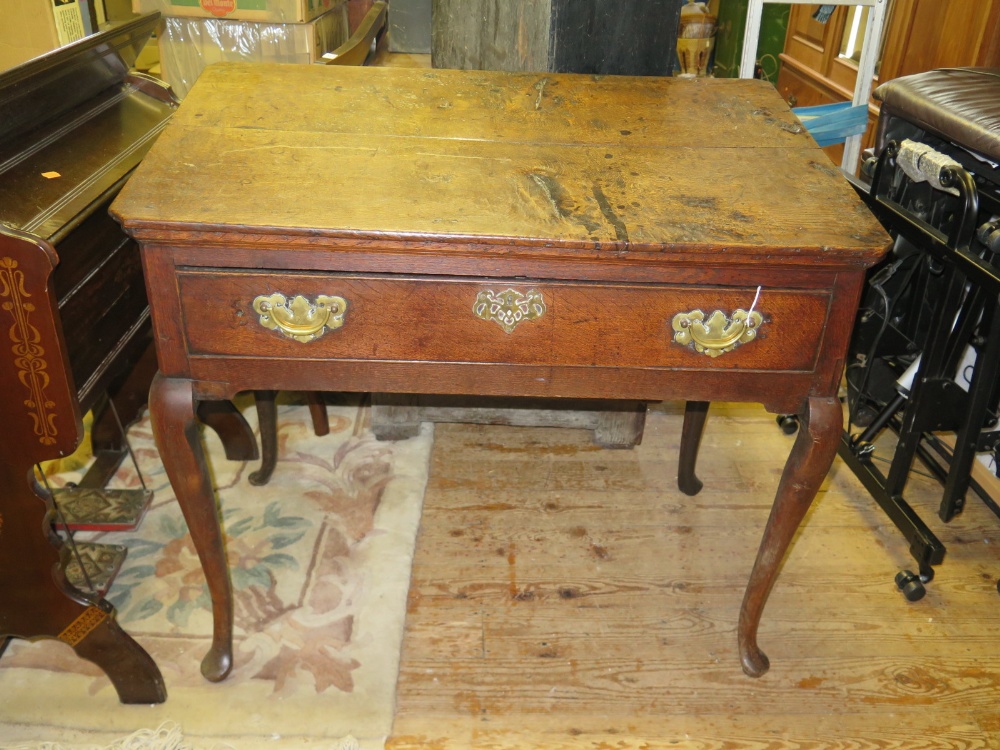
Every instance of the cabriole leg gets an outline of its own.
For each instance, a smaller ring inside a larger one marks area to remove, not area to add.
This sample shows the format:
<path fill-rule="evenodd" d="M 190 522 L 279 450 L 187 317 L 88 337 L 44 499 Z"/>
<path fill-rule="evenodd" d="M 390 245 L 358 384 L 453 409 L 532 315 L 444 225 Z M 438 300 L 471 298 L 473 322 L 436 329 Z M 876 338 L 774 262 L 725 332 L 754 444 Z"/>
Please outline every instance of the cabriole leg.
<path fill-rule="evenodd" d="M 232 668 L 233 603 L 230 576 L 224 549 L 222 531 L 212 483 L 206 461 L 197 418 L 197 405 L 191 380 L 156 375 L 151 386 L 149 403 L 153 431 L 161 459 L 186 521 L 206 577 L 212 602 L 214 630 L 212 647 L 202 661 L 201 672 L 210 681 L 219 681 L 225 678 Z"/>
<path fill-rule="evenodd" d="M 754 677 L 762 676 L 769 669 L 769 661 L 757 644 L 757 632 L 761 615 L 780 565 L 793 536 L 810 506 L 833 461 L 843 427 L 842 408 L 837 398 L 811 397 L 799 417 L 801 426 L 790 455 L 784 469 L 741 608 L 738 631 L 739 650 L 744 673 Z"/>

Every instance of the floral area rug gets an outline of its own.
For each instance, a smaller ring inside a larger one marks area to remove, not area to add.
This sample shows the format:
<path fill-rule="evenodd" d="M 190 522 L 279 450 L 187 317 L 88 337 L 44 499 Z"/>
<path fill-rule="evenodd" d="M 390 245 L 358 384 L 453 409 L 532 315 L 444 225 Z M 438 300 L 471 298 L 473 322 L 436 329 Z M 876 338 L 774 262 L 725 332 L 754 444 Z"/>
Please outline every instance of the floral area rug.
<path fill-rule="evenodd" d="M 105 674 L 57 641 L 14 641 L 0 660 L 0 749 L 53 741 L 67 747 L 100 746 L 136 730 L 174 721 L 191 748 L 380 748 L 391 729 L 410 568 L 432 444 L 432 427 L 426 424 L 418 437 L 398 442 L 377 442 L 368 427 L 368 410 L 360 403 L 329 406 L 330 435 L 316 437 L 306 405 L 279 404 L 279 463 L 268 486 L 254 487 L 246 479 L 257 464 L 225 460 L 219 439 L 208 430 L 205 437 L 221 507 L 236 602 L 235 668 L 226 681 L 215 685 L 203 680 L 198 666 L 210 643 L 211 619 L 205 581 L 182 516 L 156 452 L 147 415 L 129 430 L 129 440 L 154 501 L 136 531 L 79 535 L 80 539 L 126 545 L 129 554 L 109 593 L 122 625 L 154 658 L 165 678 L 168 700 L 160 706 L 123 706 Z M 138 487 L 139 478 L 131 466 L 123 465 L 111 486 Z M 48 479 L 56 487 L 80 476 L 64 472 Z M 251 403 L 242 410 L 253 426 L 257 420 Z"/>

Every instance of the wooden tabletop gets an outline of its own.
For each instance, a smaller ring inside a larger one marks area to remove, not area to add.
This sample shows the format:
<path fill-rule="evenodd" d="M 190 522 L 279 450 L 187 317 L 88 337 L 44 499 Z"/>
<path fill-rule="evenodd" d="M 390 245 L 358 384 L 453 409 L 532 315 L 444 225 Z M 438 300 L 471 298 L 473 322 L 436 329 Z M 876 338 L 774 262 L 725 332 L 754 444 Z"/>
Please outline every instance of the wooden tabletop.
<path fill-rule="evenodd" d="M 283 65 L 221 64 L 208 67 L 112 208 L 128 229 L 198 226 L 370 238 L 450 238 L 519 245 L 598 249 L 602 251 L 735 249 L 748 254 L 851 258 L 866 266 L 883 253 L 889 239 L 834 165 L 818 147 L 769 83 L 754 80 L 645 78 L 390 68 Z"/>

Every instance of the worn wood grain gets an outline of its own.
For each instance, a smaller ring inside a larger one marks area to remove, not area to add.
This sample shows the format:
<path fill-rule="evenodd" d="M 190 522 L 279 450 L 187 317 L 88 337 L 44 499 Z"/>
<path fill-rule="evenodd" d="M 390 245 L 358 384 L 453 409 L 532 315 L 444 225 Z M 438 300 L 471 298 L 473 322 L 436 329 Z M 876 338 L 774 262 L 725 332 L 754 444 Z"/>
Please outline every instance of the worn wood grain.
<path fill-rule="evenodd" d="M 371 397 L 370 419 L 373 432 L 379 440 L 398 439 L 417 436 L 422 422 L 469 423 L 582 428 L 593 430 L 595 444 L 602 447 L 631 447 L 641 441 L 645 416 L 645 404 L 622 401 L 595 402 L 587 401 L 563 403 L 522 399 L 498 399 L 438 397 L 374 393 Z"/>
<path fill-rule="evenodd" d="M 705 146 L 770 148 L 787 147 L 815 149 L 808 132 L 769 86 L 761 81 L 732 79 L 711 82 L 650 77 L 582 76 L 559 74 L 498 74 L 478 71 L 410 70 L 365 67 L 334 70 L 295 65 L 241 65 L 224 63 L 208 67 L 172 122 L 179 127 L 263 128 L 281 132 L 300 131 L 333 135 L 397 136 L 410 138 L 604 146 L 687 147 Z M 311 115 L 304 119 L 296 110 L 306 96 Z M 711 118 L 702 114 L 708 106 Z"/>
<path fill-rule="evenodd" d="M 639 716 L 619 717 L 596 716 L 524 715 L 513 717 L 482 717 L 477 721 L 465 715 L 460 719 L 438 713 L 409 724 L 410 733 L 394 735 L 386 746 L 392 750 L 452 750 L 473 747 L 489 750 L 516 750 L 527 747 L 542 747 L 560 750 L 591 748 L 622 750 L 725 750 L 764 747 L 780 750 L 827 750 L 831 748 L 864 748 L 874 750 L 905 748 L 916 750 L 977 750 L 993 747 L 971 717 L 942 715 L 922 709 L 898 710 L 893 719 L 877 722 L 860 715 L 820 715 L 807 717 L 777 714 L 754 715 L 738 714 L 738 722 L 719 714 L 674 716 L 666 720 Z M 476 707 L 473 695 L 465 701 L 470 711 Z"/>
<path fill-rule="evenodd" d="M 551 1 L 511 0 L 507 2 L 488 2 L 484 0 L 432 0 L 432 58 L 437 68 L 474 68 L 513 71 L 544 71 L 550 69 Z"/>
<path fill-rule="evenodd" d="M 706 489 L 693 499 L 674 489 L 681 408 L 666 404 L 653 407 L 642 444 L 627 452 L 595 450 L 584 431 L 440 424 L 411 586 L 397 713 L 390 748 L 701 748 L 768 747 L 787 748 L 993 748 L 1000 726 L 995 706 L 1000 690 L 1000 660 L 996 656 L 996 578 L 1000 573 L 1000 526 L 987 508 L 971 500 L 964 514 L 937 532 L 949 548 L 948 558 L 920 603 L 906 603 L 891 581 L 898 568 L 912 564 L 902 537 L 849 471 L 838 463 L 825 482 L 808 520 L 809 532 L 796 540 L 761 624 L 760 640 L 781 656 L 782 666 L 752 685 L 718 667 L 735 658 L 733 615 L 739 607 L 745 570 L 791 441 L 757 406 L 713 404 L 699 462 Z M 909 488 L 913 504 L 936 509 L 940 485 L 916 473 Z"/>
<path fill-rule="evenodd" d="M 723 258 L 735 248 L 761 256 L 795 255 L 807 248 L 833 255 L 836 249 L 864 250 L 877 243 L 882 231 L 849 186 L 812 152 L 794 149 L 754 150 L 628 149 L 526 144 L 513 149 L 508 144 L 426 139 L 422 140 L 296 132 L 277 135 L 269 131 L 172 127 L 157 143 L 168 163 L 145 160 L 127 200 L 114 208 L 134 226 L 146 221 L 215 224 L 221 215 L 234 224 L 339 233 L 531 239 L 533 244 L 608 245 L 608 255 L 625 248 L 667 244 L 678 250 L 716 247 Z M 352 183 L 358 173 L 381 187 L 378 192 L 357 191 Z M 205 153 L 206 134 L 227 144 Z M 326 174 L 320 187 L 302 175 Z M 198 188 L 209 179 L 213 187 L 208 194 Z M 157 202 L 165 193 L 175 196 L 168 204 Z M 783 162 L 787 169 L 773 170 L 774 162 Z"/>
<path fill-rule="evenodd" d="M 148 223 L 225 223 L 315 233 L 330 229 L 362 235 L 455 235 L 529 240 L 534 244 L 607 244 L 613 249 L 668 244 L 682 249 L 710 245 L 725 253 L 728 246 L 754 253 L 792 255 L 808 249 L 835 257 L 837 249 L 863 250 L 879 244 L 882 231 L 769 86 L 740 81 L 715 87 L 669 79 L 605 78 L 590 84 L 573 76 L 497 78 L 495 74 L 395 69 L 223 65 L 209 68 L 113 210 L 132 228 Z M 307 119 L 295 114 L 301 91 L 307 91 L 319 108 Z M 379 190 L 358 191 L 354 181 L 360 173 Z M 266 100 L 245 96 L 248 90 L 259 90 Z M 260 126 L 262 109 L 268 113 L 267 128 Z M 262 89 L 261 76 L 274 81 Z"/>

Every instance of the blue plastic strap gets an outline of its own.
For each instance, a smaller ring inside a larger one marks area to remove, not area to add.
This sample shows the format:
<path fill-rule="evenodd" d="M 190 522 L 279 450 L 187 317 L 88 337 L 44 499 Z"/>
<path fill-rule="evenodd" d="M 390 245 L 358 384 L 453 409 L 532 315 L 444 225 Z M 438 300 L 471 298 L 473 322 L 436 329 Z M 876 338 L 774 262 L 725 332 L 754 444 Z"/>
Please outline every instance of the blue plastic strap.
<path fill-rule="evenodd" d="M 845 141 L 848 137 L 864 133 L 868 123 L 868 110 L 866 105 L 852 106 L 850 102 L 840 102 L 832 104 L 795 108 L 791 111 L 796 115 L 821 147 Z"/>

